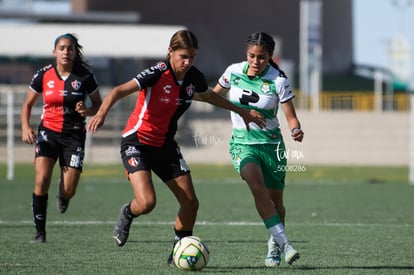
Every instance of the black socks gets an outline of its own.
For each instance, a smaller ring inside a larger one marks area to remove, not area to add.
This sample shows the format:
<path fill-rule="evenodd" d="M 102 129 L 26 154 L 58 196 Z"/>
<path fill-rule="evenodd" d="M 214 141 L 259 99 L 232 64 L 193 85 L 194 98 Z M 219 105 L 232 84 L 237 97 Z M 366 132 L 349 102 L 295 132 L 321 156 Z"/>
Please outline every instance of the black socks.
<path fill-rule="evenodd" d="M 46 215 L 48 203 L 48 194 L 42 196 L 38 196 L 33 193 L 32 198 L 32 207 L 34 222 L 35 227 L 37 232 L 45 232 L 46 220 Z"/>
<path fill-rule="evenodd" d="M 128 204 L 126 208 L 125 206 L 124 213 L 125 217 L 129 220 L 131 220 L 139 216 L 137 215 L 132 214 L 130 207 L 130 204 Z"/>
<path fill-rule="evenodd" d="M 191 236 L 193 232 L 192 230 L 188 231 L 179 231 L 174 228 L 175 234 L 176 235 L 175 239 L 178 240 L 184 237 Z"/>

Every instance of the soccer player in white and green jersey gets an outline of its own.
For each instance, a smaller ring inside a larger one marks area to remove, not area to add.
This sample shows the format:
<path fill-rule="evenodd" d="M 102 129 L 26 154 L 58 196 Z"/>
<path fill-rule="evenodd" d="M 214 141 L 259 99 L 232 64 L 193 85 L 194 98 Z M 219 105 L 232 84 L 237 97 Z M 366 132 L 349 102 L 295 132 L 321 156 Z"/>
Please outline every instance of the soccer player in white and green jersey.
<path fill-rule="evenodd" d="M 266 267 L 274 267 L 279 265 L 281 261 L 281 253 L 284 253 L 285 262 L 291 264 L 301 256 L 289 241 L 284 229 L 285 209 L 283 202 L 283 192 L 285 183 L 286 165 L 285 145 L 281 133 L 277 116 L 279 103 L 285 115 L 294 140 L 301 142 L 304 134 L 302 130 L 292 101 L 294 94 L 284 73 L 272 59 L 275 43 L 271 36 L 262 32 L 251 34 L 247 40 L 247 60 L 239 63 L 230 65 L 219 79 L 214 91 L 222 95 L 229 92 L 229 100 L 234 104 L 244 108 L 257 110 L 265 116 L 265 127 L 261 128 L 251 123 L 250 130 L 246 129 L 243 118 L 232 111 L 231 116 L 233 131 L 230 143 L 230 152 L 233 164 L 236 169 L 247 183 L 254 197 L 256 208 L 270 234 L 270 238 L 268 242 L 268 253 L 265 260 Z"/>

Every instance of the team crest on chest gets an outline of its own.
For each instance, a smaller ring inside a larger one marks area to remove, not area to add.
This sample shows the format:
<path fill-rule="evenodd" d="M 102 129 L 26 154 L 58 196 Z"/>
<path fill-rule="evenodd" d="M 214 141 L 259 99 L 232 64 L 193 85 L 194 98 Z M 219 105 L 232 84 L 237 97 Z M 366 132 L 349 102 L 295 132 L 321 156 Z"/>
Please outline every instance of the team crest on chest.
<path fill-rule="evenodd" d="M 79 89 L 81 86 L 81 82 L 77 80 L 76 80 L 72 82 L 71 81 L 71 85 L 74 90 L 79 90 Z"/>
<path fill-rule="evenodd" d="M 195 86 L 192 84 L 190 84 L 190 85 L 186 87 L 186 90 L 189 97 L 190 95 L 190 98 L 193 94 L 195 90 Z"/>
<path fill-rule="evenodd" d="M 261 91 L 264 93 L 269 93 L 270 91 L 270 87 L 269 83 L 265 82 L 264 82 L 261 88 Z"/>

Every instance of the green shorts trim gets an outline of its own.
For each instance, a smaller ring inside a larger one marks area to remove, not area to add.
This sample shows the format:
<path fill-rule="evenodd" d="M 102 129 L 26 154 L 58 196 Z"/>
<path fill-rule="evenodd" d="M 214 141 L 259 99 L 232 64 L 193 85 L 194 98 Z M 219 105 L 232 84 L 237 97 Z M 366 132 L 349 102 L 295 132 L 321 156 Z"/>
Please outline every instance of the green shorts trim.
<path fill-rule="evenodd" d="M 282 139 L 278 144 L 238 144 L 230 140 L 230 153 L 233 165 L 239 174 L 244 165 L 252 162 L 257 164 L 262 170 L 263 175 L 266 187 L 273 189 L 284 189 L 285 183 L 286 169 L 283 169 L 287 163 L 285 145 Z"/>

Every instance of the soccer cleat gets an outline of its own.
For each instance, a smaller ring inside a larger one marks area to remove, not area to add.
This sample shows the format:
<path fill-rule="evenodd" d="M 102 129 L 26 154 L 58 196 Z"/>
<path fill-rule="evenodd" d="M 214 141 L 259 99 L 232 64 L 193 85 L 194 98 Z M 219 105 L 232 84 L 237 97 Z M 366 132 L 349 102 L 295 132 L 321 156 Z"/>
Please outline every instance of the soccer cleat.
<path fill-rule="evenodd" d="M 57 207 L 58 211 L 62 214 L 66 212 L 67 209 L 69 204 L 69 200 L 68 200 L 64 198 L 59 195 L 57 197 Z"/>
<path fill-rule="evenodd" d="M 57 207 L 58 211 L 62 214 L 66 212 L 67 209 L 69 204 L 69 200 L 64 198 L 60 195 L 61 185 L 61 179 L 59 179 L 58 182 L 58 192 L 57 199 L 56 204 L 57 202 Z"/>
<path fill-rule="evenodd" d="M 265 259 L 265 266 L 268 267 L 275 267 L 280 265 L 281 261 L 281 250 L 278 244 L 274 242 L 272 237 L 271 236 L 268 242 L 268 251 L 267 255 Z"/>
<path fill-rule="evenodd" d="M 44 232 L 37 232 L 34 237 L 31 241 L 31 243 L 45 243 L 46 241 L 46 233 Z"/>
<path fill-rule="evenodd" d="M 171 252 L 167 260 L 167 264 L 172 267 L 176 266 L 175 265 L 173 257 L 173 253 Z"/>
<path fill-rule="evenodd" d="M 175 267 L 175 263 L 173 258 L 173 254 L 175 245 L 178 241 L 179 240 L 175 240 L 173 244 L 173 246 L 170 254 L 167 260 L 167 264 L 172 267 Z"/>
<path fill-rule="evenodd" d="M 113 237 L 117 246 L 122 247 L 126 242 L 128 238 L 129 234 L 129 232 L 132 221 L 127 218 L 124 213 L 125 213 L 125 209 L 128 205 L 129 204 L 124 204 L 121 208 L 119 216 L 113 232 Z"/>
<path fill-rule="evenodd" d="M 286 243 L 283 250 L 285 255 L 285 262 L 289 264 L 290 265 L 298 259 L 300 258 L 300 255 L 298 251 L 296 251 L 290 243 Z"/>

